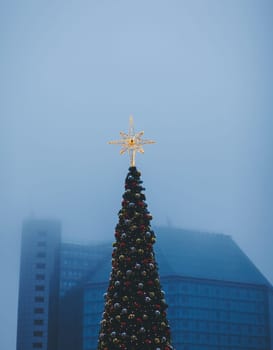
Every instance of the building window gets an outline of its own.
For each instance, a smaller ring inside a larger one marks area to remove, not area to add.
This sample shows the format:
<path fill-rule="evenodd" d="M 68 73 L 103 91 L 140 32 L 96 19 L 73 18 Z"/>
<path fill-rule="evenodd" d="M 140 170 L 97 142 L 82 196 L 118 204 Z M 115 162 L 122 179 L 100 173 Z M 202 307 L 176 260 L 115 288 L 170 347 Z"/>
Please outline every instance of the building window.
<path fill-rule="evenodd" d="M 39 297 L 35 297 L 35 302 L 44 302 L 44 297 L 43 297 L 37 296 Z"/>
<path fill-rule="evenodd" d="M 35 319 L 34 321 L 34 325 L 43 325 L 44 324 L 44 320 L 40 319 Z"/>
<path fill-rule="evenodd" d="M 45 269 L 46 264 L 44 263 L 37 263 L 36 266 L 36 268 L 41 269 Z"/>
<path fill-rule="evenodd" d="M 45 286 L 43 285 L 36 285 L 35 288 L 36 291 L 44 291 L 45 290 Z"/>
<path fill-rule="evenodd" d="M 34 349 L 42 348 L 43 346 L 44 345 L 40 342 L 37 342 L 32 344 Z"/>
<path fill-rule="evenodd" d="M 46 247 L 47 243 L 46 241 L 38 241 L 37 244 L 38 247 Z"/>
<path fill-rule="evenodd" d="M 36 280 L 44 280 L 45 279 L 45 275 L 43 274 L 36 274 Z"/>
<path fill-rule="evenodd" d="M 35 314 L 43 314 L 44 312 L 44 308 L 35 308 L 34 311 Z"/>
<path fill-rule="evenodd" d="M 33 334 L 33 336 L 38 337 L 42 337 L 43 336 L 43 332 L 41 331 L 34 331 Z"/>

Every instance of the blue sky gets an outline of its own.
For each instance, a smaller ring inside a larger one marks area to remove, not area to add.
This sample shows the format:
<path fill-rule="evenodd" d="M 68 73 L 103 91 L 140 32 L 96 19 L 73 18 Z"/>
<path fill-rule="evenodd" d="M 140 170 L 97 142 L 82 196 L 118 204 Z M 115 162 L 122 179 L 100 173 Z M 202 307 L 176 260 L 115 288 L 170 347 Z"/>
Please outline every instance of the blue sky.
<path fill-rule="evenodd" d="M 145 147 L 145 155 L 138 155 L 137 164 L 142 172 L 149 208 L 154 218 L 154 224 L 161 225 L 171 222 L 173 226 L 230 234 L 264 274 L 273 282 L 271 249 L 273 242 L 272 200 L 273 196 L 272 118 L 273 6 L 271 1 L 240 0 L 152 1 L 29 1 L 1 2 L 0 7 L 0 162 L 1 166 L 0 181 L 1 191 L 0 208 L 1 224 L 0 271 L 6 282 L 1 289 L 1 309 L 0 328 L 8 330 L 0 338 L 0 349 L 15 349 L 20 239 L 22 219 L 30 216 L 59 218 L 63 224 L 63 234 L 66 239 L 97 241 L 103 239 L 112 239 L 129 161 L 127 156 L 118 156 L 119 149 L 107 144 L 107 140 L 116 139 L 120 130 L 127 131 L 130 113 L 134 115 L 136 131 L 145 130 L 145 137 L 156 140 L 156 144 Z"/>

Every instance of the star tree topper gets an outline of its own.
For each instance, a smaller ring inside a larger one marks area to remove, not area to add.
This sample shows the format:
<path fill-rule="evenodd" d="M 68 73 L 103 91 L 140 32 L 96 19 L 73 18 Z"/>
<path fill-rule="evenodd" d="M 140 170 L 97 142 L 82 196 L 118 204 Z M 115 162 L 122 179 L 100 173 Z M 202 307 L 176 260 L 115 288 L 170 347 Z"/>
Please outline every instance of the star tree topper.
<path fill-rule="evenodd" d="M 135 162 L 136 152 L 144 153 L 144 150 L 142 146 L 145 144 L 151 144 L 155 143 L 155 141 L 142 139 L 142 137 L 144 133 L 144 131 L 139 132 L 135 134 L 133 118 L 134 117 L 130 116 L 129 123 L 129 130 L 128 134 L 121 132 L 120 133 L 122 139 L 120 140 L 110 141 L 109 144 L 114 144 L 121 145 L 122 149 L 120 150 L 120 154 L 124 154 L 127 150 L 128 151 L 130 159 L 130 166 L 135 166 Z"/>

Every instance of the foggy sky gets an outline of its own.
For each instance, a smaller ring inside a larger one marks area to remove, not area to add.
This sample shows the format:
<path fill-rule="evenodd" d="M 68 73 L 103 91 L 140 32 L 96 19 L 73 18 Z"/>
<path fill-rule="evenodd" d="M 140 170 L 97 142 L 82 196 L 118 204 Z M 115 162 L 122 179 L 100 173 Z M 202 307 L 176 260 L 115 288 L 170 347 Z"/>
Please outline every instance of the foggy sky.
<path fill-rule="evenodd" d="M 157 144 L 146 146 L 144 155 L 137 155 L 137 165 L 142 173 L 149 209 L 154 216 L 153 224 L 197 229 L 230 234 L 268 279 L 273 283 L 272 232 L 273 177 L 272 120 L 273 4 L 268 0 L 196 0 L 140 1 L 110 0 L 44 1 L 1 1 L 0 6 L 0 189 L 1 238 L 0 259 L 1 286 L 0 291 L 0 349 L 15 350 L 21 223 L 26 218 L 56 218 L 62 221 L 64 239 L 80 241 L 112 240 L 129 162 L 127 156 L 120 156 L 118 147 L 106 143 L 119 137 L 119 131 L 127 131 L 129 115 L 133 113 L 136 131 L 145 130 L 145 137 L 156 140 Z"/>

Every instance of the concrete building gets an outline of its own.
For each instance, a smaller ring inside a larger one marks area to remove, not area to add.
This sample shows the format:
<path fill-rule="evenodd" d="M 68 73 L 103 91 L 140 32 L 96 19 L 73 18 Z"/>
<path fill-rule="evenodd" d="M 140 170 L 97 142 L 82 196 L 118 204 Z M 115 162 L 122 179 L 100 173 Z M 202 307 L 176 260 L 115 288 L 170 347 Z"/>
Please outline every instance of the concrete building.
<path fill-rule="evenodd" d="M 58 221 L 36 220 L 24 221 L 22 235 L 20 273 L 18 311 L 17 342 L 17 350 L 46 349 L 56 350 L 56 341 L 57 337 L 56 328 L 57 311 L 59 284 L 59 271 L 58 267 L 59 251 L 61 236 L 61 226 Z"/>

